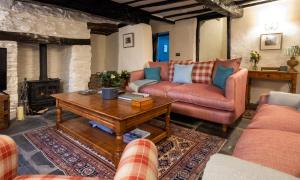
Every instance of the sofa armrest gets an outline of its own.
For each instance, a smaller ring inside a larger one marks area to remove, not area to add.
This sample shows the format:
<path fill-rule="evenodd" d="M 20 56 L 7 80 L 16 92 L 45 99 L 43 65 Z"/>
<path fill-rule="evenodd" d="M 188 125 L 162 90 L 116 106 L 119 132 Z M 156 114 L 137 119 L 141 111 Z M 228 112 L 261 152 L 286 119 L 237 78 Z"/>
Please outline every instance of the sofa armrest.
<path fill-rule="evenodd" d="M 137 179 L 150 180 L 154 180 L 158 179 L 158 155 L 156 146 L 149 140 L 145 139 L 139 139 L 131 142 L 127 145 L 122 155 L 114 180 L 122 180 Z"/>
<path fill-rule="evenodd" d="M 18 156 L 16 142 L 15 144 L 14 140 L 9 137 L 4 135 L 0 135 L 0 179 L 9 180 L 13 179 L 17 176 L 18 160 Z"/>
<path fill-rule="evenodd" d="M 235 112 L 235 116 L 238 117 L 245 111 L 246 90 L 247 82 L 248 70 L 243 68 L 242 69 L 232 75 L 227 79 L 226 86 L 225 94 L 226 98 L 233 101 L 234 102 Z"/>
<path fill-rule="evenodd" d="M 134 82 L 135 81 L 144 79 L 144 70 L 138 70 L 136 71 L 132 71 L 130 74 L 130 81 L 128 82 Z"/>
<path fill-rule="evenodd" d="M 231 156 L 220 154 L 216 154 L 211 156 L 205 168 L 202 180 L 255 180 L 259 179 L 268 180 L 280 180 L 284 179 L 295 180 L 298 178 L 284 173 L 264 166 L 247 161 Z"/>

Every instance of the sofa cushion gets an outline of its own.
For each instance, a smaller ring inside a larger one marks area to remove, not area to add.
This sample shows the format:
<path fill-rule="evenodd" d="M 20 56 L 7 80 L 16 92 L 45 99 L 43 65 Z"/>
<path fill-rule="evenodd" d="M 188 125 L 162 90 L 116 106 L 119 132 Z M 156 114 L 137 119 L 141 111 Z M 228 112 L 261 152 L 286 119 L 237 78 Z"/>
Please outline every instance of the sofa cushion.
<path fill-rule="evenodd" d="M 233 155 L 239 158 L 266 166 L 295 176 L 300 177 L 300 134 L 275 130 L 257 129 L 246 129 L 243 133 L 238 142 L 235 148 Z"/>
<path fill-rule="evenodd" d="M 149 66 L 152 68 L 159 67 L 161 68 L 161 80 L 164 81 L 168 81 L 169 79 L 169 75 L 168 77 L 169 71 L 169 62 L 149 62 Z"/>
<path fill-rule="evenodd" d="M 223 93 L 222 90 L 214 86 L 210 85 L 197 83 L 192 83 L 194 84 L 186 84 L 174 87 L 168 91 L 167 96 L 172 98 L 178 101 L 197 105 L 216 109 L 229 111 L 233 111 L 234 109 L 234 103 L 233 101 L 226 98 Z"/>
<path fill-rule="evenodd" d="M 192 83 L 192 74 L 193 66 L 194 66 L 193 64 L 189 65 L 185 65 L 175 64 L 174 67 L 174 73 L 173 82 L 176 83 Z"/>
<path fill-rule="evenodd" d="M 168 75 L 169 77 L 169 81 L 171 82 L 173 81 L 174 71 L 174 65 L 177 64 L 186 65 L 193 64 L 193 61 L 191 60 L 179 60 L 175 61 L 171 60 L 169 63 L 169 71 Z"/>
<path fill-rule="evenodd" d="M 285 131 L 293 132 L 298 133 L 300 134 L 300 112 L 293 108 L 285 106 L 272 105 L 268 104 L 262 104 L 258 110 L 251 123 L 249 124 L 248 128 L 257 129 L 269 129 Z"/>
<path fill-rule="evenodd" d="M 145 78 L 145 79 L 152 80 L 160 81 L 161 79 L 161 75 L 160 77 L 161 68 L 159 67 L 155 67 L 157 68 L 144 68 Z"/>
<path fill-rule="evenodd" d="M 239 70 L 242 58 L 235 58 L 231 59 L 217 59 L 214 66 L 213 73 L 213 79 L 214 79 L 217 69 L 219 65 L 222 65 L 223 67 L 232 68 L 234 69 L 234 73 L 235 73 Z"/>
<path fill-rule="evenodd" d="M 206 62 L 195 62 L 194 64 L 192 78 L 194 83 L 200 83 L 211 84 L 212 80 L 212 73 L 215 61 L 208 61 Z"/>
<path fill-rule="evenodd" d="M 145 93 L 149 94 L 153 96 L 159 96 L 166 97 L 167 91 L 172 88 L 181 85 L 179 84 L 174 83 L 167 81 L 161 81 L 158 83 L 154 84 L 145 86 L 141 88 L 140 88 L 139 92 Z"/>
<path fill-rule="evenodd" d="M 218 87 L 224 91 L 226 86 L 226 82 L 230 75 L 231 76 L 233 73 L 233 68 L 226 68 L 221 65 L 219 66 L 218 66 L 216 74 L 213 80 L 213 85 L 214 85 Z"/>

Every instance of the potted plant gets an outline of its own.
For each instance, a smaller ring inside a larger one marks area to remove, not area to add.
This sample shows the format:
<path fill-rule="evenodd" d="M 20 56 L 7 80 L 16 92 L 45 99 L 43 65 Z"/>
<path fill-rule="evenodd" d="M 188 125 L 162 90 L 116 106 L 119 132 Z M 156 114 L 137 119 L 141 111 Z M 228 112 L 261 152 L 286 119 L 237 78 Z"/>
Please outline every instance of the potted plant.
<path fill-rule="evenodd" d="M 292 46 L 287 49 L 286 51 L 286 55 L 291 57 L 290 60 L 287 61 L 287 65 L 290 67 L 289 72 L 298 72 L 295 68 L 299 63 L 296 59 L 296 57 L 300 56 L 300 48 L 297 44 L 296 46 Z"/>
<path fill-rule="evenodd" d="M 125 89 L 129 82 L 130 77 L 130 73 L 128 71 L 124 70 L 123 70 L 120 75 L 121 84 L 121 88 L 124 89 Z"/>
<path fill-rule="evenodd" d="M 102 97 L 107 100 L 110 99 L 115 99 L 118 97 L 118 93 L 120 88 L 125 89 L 128 83 L 130 77 L 130 73 L 127 71 L 125 70 L 120 73 L 120 74 L 116 71 L 106 71 L 97 74 L 100 82 L 102 93 Z"/>
<path fill-rule="evenodd" d="M 257 70 L 258 69 L 257 65 L 259 61 L 261 56 L 260 55 L 257 51 L 251 51 L 250 54 L 250 62 L 252 62 L 253 63 L 252 70 Z"/>

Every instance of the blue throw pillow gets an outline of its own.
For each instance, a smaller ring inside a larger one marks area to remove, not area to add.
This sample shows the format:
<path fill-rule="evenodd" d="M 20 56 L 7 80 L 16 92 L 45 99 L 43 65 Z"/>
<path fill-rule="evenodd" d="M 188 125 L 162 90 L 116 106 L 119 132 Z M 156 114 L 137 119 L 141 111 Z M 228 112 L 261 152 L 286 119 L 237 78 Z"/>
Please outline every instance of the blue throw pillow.
<path fill-rule="evenodd" d="M 160 79 L 160 74 L 161 68 L 159 67 L 155 67 L 157 68 L 144 68 L 144 71 L 145 79 L 154 80 L 160 81 L 161 77 Z"/>
<path fill-rule="evenodd" d="M 221 65 L 220 64 L 217 68 L 217 70 L 215 76 L 213 80 L 213 85 L 214 85 L 222 89 L 223 90 L 225 90 L 226 84 L 226 80 L 227 82 L 228 77 L 232 75 L 234 70 L 233 68 L 226 68 Z"/>
<path fill-rule="evenodd" d="M 185 65 L 175 64 L 174 67 L 174 73 L 173 82 L 176 83 L 192 83 L 192 76 L 193 64 L 189 65 Z"/>

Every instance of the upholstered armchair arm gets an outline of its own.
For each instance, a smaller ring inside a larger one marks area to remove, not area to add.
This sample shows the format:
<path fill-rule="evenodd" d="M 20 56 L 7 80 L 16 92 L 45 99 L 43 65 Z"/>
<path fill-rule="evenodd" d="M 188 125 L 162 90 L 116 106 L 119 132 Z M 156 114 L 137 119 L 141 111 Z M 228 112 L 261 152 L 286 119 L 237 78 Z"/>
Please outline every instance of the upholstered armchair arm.
<path fill-rule="evenodd" d="M 154 180 L 158 179 L 158 155 L 156 146 L 149 140 L 145 139 L 139 139 L 129 143 L 126 147 L 122 155 L 114 180 L 128 180 L 132 179 L 149 180 Z"/>
<path fill-rule="evenodd" d="M 130 82 L 131 82 L 144 79 L 144 70 L 138 70 L 136 71 L 132 71 L 130 75 Z"/>
<path fill-rule="evenodd" d="M 295 180 L 298 178 L 284 173 L 264 166 L 247 161 L 231 156 L 220 154 L 216 154 L 212 156 L 211 155 L 210 159 L 206 165 L 202 179 L 205 180 L 255 180 L 259 179 L 268 180 L 280 180 L 284 179 Z"/>
<path fill-rule="evenodd" d="M 232 100 L 233 100 L 235 109 L 235 113 L 236 117 L 239 117 L 245 110 L 246 89 L 247 82 L 248 70 L 243 68 L 229 77 L 227 80 L 226 85 L 225 95 L 227 99 Z"/>
<path fill-rule="evenodd" d="M 18 162 L 18 158 L 17 147 L 14 141 L 9 137 L 4 135 L 0 135 L 0 179 L 3 180 L 10 180 L 14 179 L 17 175 Z"/>

